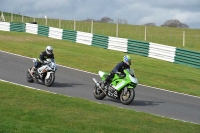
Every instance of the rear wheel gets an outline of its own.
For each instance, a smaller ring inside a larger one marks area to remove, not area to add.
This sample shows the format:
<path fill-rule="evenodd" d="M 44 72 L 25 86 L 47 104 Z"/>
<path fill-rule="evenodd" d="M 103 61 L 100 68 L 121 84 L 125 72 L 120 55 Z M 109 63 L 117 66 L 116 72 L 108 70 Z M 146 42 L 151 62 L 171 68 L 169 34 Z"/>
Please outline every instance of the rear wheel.
<path fill-rule="evenodd" d="M 123 104 L 128 105 L 134 100 L 135 94 L 135 90 L 133 89 L 128 89 L 127 92 L 124 93 L 124 88 L 121 92 L 120 96 L 120 100 Z"/>
<path fill-rule="evenodd" d="M 50 73 L 50 74 L 49 78 L 44 80 L 44 84 L 48 87 L 51 87 L 53 85 L 55 78 L 55 73 Z"/>
<path fill-rule="evenodd" d="M 26 79 L 27 81 L 32 83 L 33 82 L 34 82 L 33 78 L 28 69 L 26 76 Z"/>
<path fill-rule="evenodd" d="M 94 89 L 93 94 L 96 99 L 101 100 L 105 98 L 106 96 L 106 95 L 99 87 L 95 85 Z"/>

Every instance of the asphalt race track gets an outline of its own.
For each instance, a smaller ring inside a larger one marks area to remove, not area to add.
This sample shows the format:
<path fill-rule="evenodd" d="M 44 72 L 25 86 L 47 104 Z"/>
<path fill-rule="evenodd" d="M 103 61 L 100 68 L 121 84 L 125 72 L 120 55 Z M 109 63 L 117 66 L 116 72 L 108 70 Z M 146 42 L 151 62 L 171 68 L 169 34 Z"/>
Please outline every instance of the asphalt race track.
<path fill-rule="evenodd" d="M 26 80 L 26 75 L 27 69 L 33 65 L 32 60 L 29 58 L 19 56 L 7 53 L 0 51 L 0 79 L 12 82 L 23 85 L 32 87 L 57 93 L 70 96 L 87 99 L 93 101 L 106 104 L 137 111 L 147 112 L 148 113 L 171 118 L 200 124 L 200 98 L 182 94 L 170 92 L 159 89 L 138 85 L 135 90 L 136 94 L 135 99 L 130 105 L 125 105 L 121 104 L 119 100 L 117 100 L 107 97 L 103 100 L 96 100 L 93 95 L 93 91 L 94 83 L 92 79 L 93 77 L 99 79 L 98 75 L 62 66 L 59 65 L 56 74 L 56 78 L 54 83 L 52 87 L 47 87 L 41 84 L 33 83 L 28 83 Z"/>

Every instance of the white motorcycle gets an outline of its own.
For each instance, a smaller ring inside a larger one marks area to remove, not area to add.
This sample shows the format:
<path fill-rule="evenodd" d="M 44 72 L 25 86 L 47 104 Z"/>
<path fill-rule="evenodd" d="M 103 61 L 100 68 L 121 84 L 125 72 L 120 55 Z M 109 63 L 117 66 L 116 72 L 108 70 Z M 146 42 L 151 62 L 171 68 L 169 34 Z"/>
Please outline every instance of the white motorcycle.
<path fill-rule="evenodd" d="M 41 67 L 37 69 L 36 70 L 32 76 L 31 72 L 30 74 L 31 68 L 28 69 L 26 78 L 28 82 L 32 82 L 36 81 L 37 82 L 42 83 L 49 87 L 53 85 L 55 78 L 55 73 L 57 69 L 56 61 L 55 63 L 54 59 L 50 59 L 52 58 L 48 59 L 47 59 Z M 33 63 L 34 63 L 38 60 L 35 58 L 33 58 Z"/>

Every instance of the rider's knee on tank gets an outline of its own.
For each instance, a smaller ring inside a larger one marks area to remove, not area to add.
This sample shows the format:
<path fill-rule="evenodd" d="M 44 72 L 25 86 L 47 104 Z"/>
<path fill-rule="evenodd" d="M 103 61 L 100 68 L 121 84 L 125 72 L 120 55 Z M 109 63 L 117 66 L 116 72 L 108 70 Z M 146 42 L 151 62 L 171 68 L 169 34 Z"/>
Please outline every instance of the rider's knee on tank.
<path fill-rule="evenodd" d="M 39 60 L 38 62 L 36 62 L 34 66 L 36 67 L 34 68 L 38 68 L 42 66 L 42 64 Z"/>

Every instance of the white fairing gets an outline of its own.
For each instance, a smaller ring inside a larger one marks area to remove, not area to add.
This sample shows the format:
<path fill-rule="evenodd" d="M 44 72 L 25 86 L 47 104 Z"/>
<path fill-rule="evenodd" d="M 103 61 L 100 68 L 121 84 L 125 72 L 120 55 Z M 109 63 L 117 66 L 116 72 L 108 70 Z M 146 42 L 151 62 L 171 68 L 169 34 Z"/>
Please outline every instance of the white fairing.
<path fill-rule="evenodd" d="M 53 69 L 55 72 L 57 70 L 57 66 L 55 60 L 50 58 L 46 60 L 49 62 L 51 62 L 49 65 L 51 69 Z"/>
<path fill-rule="evenodd" d="M 51 73 L 55 73 L 51 71 L 52 72 L 47 72 L 47 74 L 45 78 L 45 79 L 49 79 Z"/>
<path fill-rule="evenodd" d="M 54 71 L 54 73 L 57 69 L 57 66 L 54 60 L 55 59 L 47 59 L 46 62 L 47 64 L 43 66 L 38 69 L 38 73 L 40 73 L 40 74 L 47 71 L 47 74 L 50 73 L 48 71 Z M 48 75 L 48 77 L 49 77 L 49 76 Z"/>
<path fill-rule="evenodd" d="M 50 67 L 52 69 L 55 71 L 56 71 L 57 67 L 55 63 L 51 62 Z"/>
<path fill-rule="evenodd" d="M 50 68 L 46 65 L 43 66 L 38 69 L 39 74 L 40 73 L 42 73 L 44 69 L 45 70 L 48 70 Z"/>
<path fill-rule="evenodd" d="M 104 76 L 105 72 L 100 71 L 98 72 L 101 78 L 102 76 L 103 78 L 103 74 Z"/>

